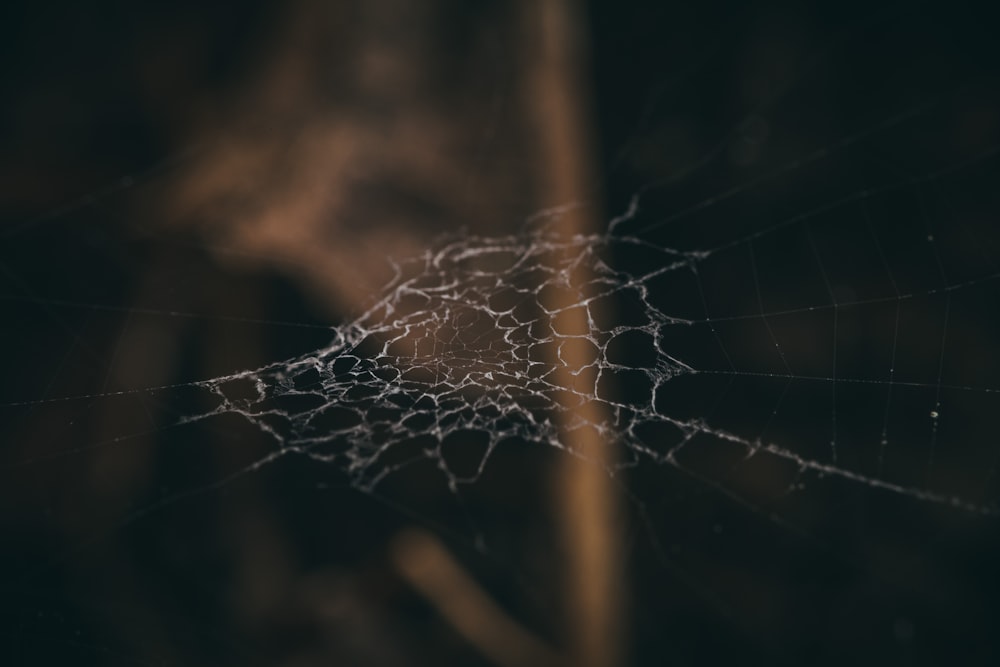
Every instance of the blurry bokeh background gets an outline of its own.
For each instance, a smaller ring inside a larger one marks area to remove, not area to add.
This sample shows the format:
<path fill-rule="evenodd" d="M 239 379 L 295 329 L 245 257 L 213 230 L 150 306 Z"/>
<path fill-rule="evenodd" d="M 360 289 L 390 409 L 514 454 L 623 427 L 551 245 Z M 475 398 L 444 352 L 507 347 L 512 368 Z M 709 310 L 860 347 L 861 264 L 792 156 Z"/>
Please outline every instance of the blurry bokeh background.
<path fill-rule="evenodd" d="M 863 211 L 837 202 L 898 183 L 867 205 L 901 291 L 925 292 L 935 286 L 937 260 L 911 243 L 933 219 L 945 268 L 959 281 L 990 275 L 998 268 L 995 144 L 1000 141 L 1000 108 L 989 12 L 974 6 L 838 3 L 776 7 L 687 3 L 254 0 L 242 3 L 6 2 L 0 12 L 0 411 L 0 662 L 12 665 L 332 665 L 528 664 L 560 654 L 570 664 L 581 641 L 564 575 L 575 549 L 552 491 L 561 456 L 533 443 L 508 443 L 459 501 L 432 471 L 416 468 L 374 496 L 352 489 L 340 471 L 290 456 L 233 477 L 273 450 L 267 436 L 233 418 L 182 428 L 164 426 L 207 408 L 183 392 L 127 393 L 232 373 L 318 349 L 394 275 L 391 260 L 415 256 L 446 237 L 517 233 L 537 212 L 568 203 L 584 204 L 583 225 L 598 231 L 641 191 L 641 214 L 627 230 L 657 244 L 689 250 L 720 247 L 799 214 L 817 217 L 812 240 L 826 253 L 839 299 L 861 301 L 886 285 L 855 258 L 875 248 L 859 226 Z M 995 519 L 841 481 L 806 480 L 812 493 L 789 493 L 789 471 L 763 469 L 729 476 L 729 453 L 706 445 L 690 476 L 647 462 L 619 478 L 621 515 L 597 537 L 619 543 L 621 607 L 607 610 L 609 664 L 937 664 L 996 660 L 1000 540 Z M 997 291 L 991 284 L 959 289 L 947 320 L 938 306 L 904 315 L 903 367 L 921 400 L 938 389 L 942 332 L 952 336 L 946 385 L 999 388 Z M 930 434 L 925 408 L 893 415 L 893 447 L 908 488 L 952 492 L 984 506 L 995 502 L 995 394 L 967 390 L 950 396 L 958 425 L 943 435 L 959 445 L 925 471 L 906 454 Z M 765 309 L 746 285 L 757 274 L 776 311 L 817 264 L 802 236 L 789 230 L 758 246 L 759 275 L 739 255 L 704 267 L 706 297 L 723 315 Z M 776 398 L 729 374 L 678 387 L 670 410 L 746 434 L 763 430 Z M 854 339 L 839 368 L 846 377 L 884 361 L 898 296 L 842 325 Z M 829 383 L 823 383 L 768 434 L 807 446 L 829 439 Z M 742 370 L 773 350 L 757 328 L 741 323 L 730 335 Z M 831 328 L 802 320 L 788 324 L 790 353 L 824 368 L 812 332 Z M 848 388 L 838 423 L 849 441 L 856 413 L 885 399 Z M 663 288 L 664 312 L 701 308 L 696 289 L 680 280 Z M 699 364 L 714 343 L 704 338 L 676 343 Z M 858 430 L 883 420 L 860 416 Z"/>

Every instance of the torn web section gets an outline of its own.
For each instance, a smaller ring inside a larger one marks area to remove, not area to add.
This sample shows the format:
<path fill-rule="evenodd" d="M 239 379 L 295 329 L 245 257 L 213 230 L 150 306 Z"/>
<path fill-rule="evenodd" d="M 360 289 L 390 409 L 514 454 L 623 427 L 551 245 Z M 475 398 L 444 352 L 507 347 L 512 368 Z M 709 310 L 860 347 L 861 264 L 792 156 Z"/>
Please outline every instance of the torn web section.
<path fill-rule="evenodd" d="M 591 427 L 599 429 L 611 441 L 619 440 L 635 419 L 653 419 L 653 390 L 684 367 L 657 349 L 663 318 L 650 310 L 642 281 L 609 266 L 612 245 L 640 243 L 597 236 L 562 240 L 543 231 L 536 234 L 495 239 L 473 238 L 451 243 L 401 267 L 399 276 L 367 313 L 337 331 L 335 342 L 317 354 L 200 384 L 218 397 L 217 407 L 193 420 L 226 413 L 242 416 L 275 439 L 281 453 L 296 452 L 340 467 L 357 487 L 372 491 L 382 479 L 410 464 L 431 459 L 444 474 L 450 489 L 477 481 L 498 443 L 512 439 L 565 448 L 555 424 L 558 412 L 580 401 L 601 401 L 612 407 L 613 423 L 569 425 L 569 429 Z M 558 366 L 567 366 L 563 344 L 571 337 L 585 337 L 589 358 L 573 361 L 572 387 L 557 386 L 553 376 Z M 602 317 L 611 300 L 627 294 L 636 309 L 629 324 Z M 546 308 L 553 290 L 574 292 L 573 307 L 553 311 Z M 589 332 L 568 331 L 569 309 L 586 309 Z M 594 278 L 591 286 L 573 285 L 569 277 L 575 264 L 586 264 Z M 654 272 L 671 271 L 677 258 L 668 251 L 649 248 L 658 258 Z M 635 365 L 630 357 L 642 345 L 649 367 Z M 447 451 L 449 441 L 469 440 L 454 458 Z M 614 394 L 619 387 L 627 387 L 626 400 Z M 556 248 L 562 263 L 551 263 Z"/>

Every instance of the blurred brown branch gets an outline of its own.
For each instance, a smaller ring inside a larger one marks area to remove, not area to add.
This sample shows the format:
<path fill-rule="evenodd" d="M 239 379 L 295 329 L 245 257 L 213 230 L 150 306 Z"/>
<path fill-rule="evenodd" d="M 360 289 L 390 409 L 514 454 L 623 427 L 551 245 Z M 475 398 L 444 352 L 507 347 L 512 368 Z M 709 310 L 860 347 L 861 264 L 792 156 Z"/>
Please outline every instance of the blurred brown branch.
<path fill-rule="evenodd" d="M 585 292 L 592 276 L 578 263 L 566 278 L 567 288 L 545 305 L 550 310 L 568 309 L 572 336 L 561 340 L 563 363 L 555 364 L 558 385 L 567 389 L 562 399 L 567 410 L 562 412 L 561 438 L 571 452 L 585 459 L 583 463 L 574 456 L 565 456 L 555 481 L 557 511 L 565 542 L 566 572 L 563 591 L 573 664 L 589 667 L 610 667 L 621 663 L 624 608 L 620 537 L 615 530 L 621 519 L 618 498 L 606 471 L 616 443 L 591 426 L 611 421 L 600 402 L 584 400 L 570 390 L 588 355 L 589 314 L 585 308 L 569 308 L 587 295 L 575 293 L 577 289 Z M 596 214 L 601 210 L 593 164 L 593 133 L 589 116 L 589 94 L 583 83 L 587 57 L 586 34 L 581 10 L 573 0 L 544 0 L 527 14 L 539 38 L 537 64 L 528 77 L 529 99 L 533 101 L 541 143 L 541 156 L 547 201 L 559 204 L 586 202 L 563 213 L 557 220 L 557 230 L 565 237 L 595 233 L 600 229 Z"/>
<path fill-rule="evenodd" d="M 542 667 L 564 664 L 557 654 L 542 641 L 513 621 L 481 588 L 434 536 L 424 531 L 410 529 L 396 537 L 391 546 L 392 562 L 401 575 L 430 601 L 457 631 L 493 662 L 502 667 L 518 667 L 528 665 Z"/>

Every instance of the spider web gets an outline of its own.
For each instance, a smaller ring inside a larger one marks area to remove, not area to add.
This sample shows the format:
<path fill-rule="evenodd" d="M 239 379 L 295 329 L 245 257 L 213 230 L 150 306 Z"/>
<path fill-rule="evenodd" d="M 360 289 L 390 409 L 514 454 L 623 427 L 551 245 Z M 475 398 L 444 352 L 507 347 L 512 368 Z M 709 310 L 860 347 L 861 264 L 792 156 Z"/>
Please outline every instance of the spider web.
<path fill-rule="evenodd" d="M 1000 274 L 994 273 L 915 292 L 900 292 L 876 234 L 870 227 L 866 246 L 852 248 L 857 254 L 873 251 L 895 293 L 862 299 L 837 300 L 805 216 L 791 233 L 784 224 L 715 249 L 681 252 L 615 232 L 564 239 L 545 228 L 510 237 L 458 239 L 398 267 L 398 276 L 364 314 L 335 330 L 331 346 L 289 361 L 192 384 L 215 397 L 215 409 L 183 419 L 184 423 L 228 413 L 239 415 L 275 439 L 275 456 L 296 453 L 344 468 L 358 488 L 372 492 L 383 478 L 417 460 L 430 459 L 444 474 L 451 490 L 476 481 L 498 444 L 513 438 L 571 450 L 563 435 L 582 428 L 596 429 L 609 444 L 619 443 L 628 453 L 609 473 L 648 462 L 683 467 L 684 448 L 707 437 L 739 447 L 748 466 L 757 457 L 776 457 L 792 466 L 788 492 L 803 487 L 807 477 L 835 476 L 871 487 L 974 512 L 996 513 L 993 498 L 935 490 L 918 476 L 884 474 L 890 439 L 890 416 L 905 389 L 915 390 L 926 408 L 918 418 L 928 431 L 927 465 L 931 467 L 944 412 L 942 391 L 1000 395 L 995 387 L 951 384 L 945 380 L 946 340 L 941 343 L 939 378 L 927 383 L 895 371 L 901 360 L 901 303 L 923 303 L 941 320 L 944 337 L 954 295 L 989 286 Z M 713 425 L 711 418 L 671 416 L 668 384 L 700 379 L 749 380 L 779 389 L 763 431 L 746 433 Z M 803 307 L 764 310 L 755 247 L 777 231 L 803 236 L 814 255 L 812 264 L 830 298 Z M 755 287 L 760 312 L 710 317 L 706 301 L 702 317 L 665 310 L 660 292 L 685 282 L 702 294 L 701 277 L 723 253 L 744 253 L 752 270 L 744 282 Z M 788 395 L 810 391 L 802 385 L 817 385 L 829 395 L 829 446 L 814 452 L 797 442 L 768 437 L 781 413 Z M 890 312 L 891 337 L 882 353 L 890 362 L 861 375 L 844 375 L 854 362 L 846 357 L 836 331 L 851 316 L 868 317 L 872 307 Z M 850 405 L 857 394 L 876 397 L 879 416 L 848 437 L 836 433 L 854 416 L 837 405 Z M 724 340 L 733 326 L 763 330 L 753 349 L 734 351 Z M 827 359 L 808 368 L 788 348 L 794 339 L 812 341 Z M 608 422 L 587 423 L 569 409 L 588 401 L 605 405 Z M 563 359 L 564 344 L 571 338 L 586 339 L 589 357 L 581 366 Z M 464 472 L 452 469 L 443 447 L 453 442 L 474 452 Z M 994 452 L 986 452 L 977 486 L 982 489 L 995 474 Z M 568 292 L 572 306 L 549 310 L 547 292 Z M 555 379 L 558 365 L 572 369 L 572 386 L 563 388 Z M 571 310 L 583 310 L 589 330 L 573 331 Z M 692 351 L 683 339 L 713 340 L 715 349 Z M 593 279 L 587 284 L 575 284 L 581 265 Z M 574 415 L 561 436 L 559 412 Z M 627 320 L 607 318 L 626 303 Z M 630 222 L 629 214 L 615 220 L 615 230 Z M 647 269 L 635 271 L 638 256 Z M 934 254 L 934 236 L 925 239 Z"/>
<path fill-rule="evenodd" d="M 195 404 L 213 406 L 155 427 L 173 428 L 226 416 L 240 418 L 267 436 L 274 445 L 267 454 L 211 485 L 167 495 L 133 517 L 220 485 L 293 454 L 333 466 L 354 488 L 378 495 L 382 482 L 416 464 L 436 468 L 453 494 L 476 484 L 497 450 L 512 441 L 533 443 L 587 458 L 571 445 L 576 429 L 595 429 L 608 446 L 621 451 L 606 473 L 620 477 L 645 466 L 668 466 L 783 525 L 782 515 L 760 509 L 836 479 L 873 491 L 976 514 L 996 514 L 997 451 L 989 442 L 969 441 L 965 434 L 1000 401 L 1000 389 L 990 385 L 990 352 L 962 337 L 979 333 L 954 323 L 980 319 L 979 305 L 993 296 L 1000 273 L 979 246 L 979 260 L 946 268 L 944 257 L 965 249 L 945 245 L 968 230 L 935 235 L 927 220 L 886 241 L 876 211 L 903 198 L 923 204 L 922 189 L 990 163 L 996 150 L 914 179 L 866 189 L 714 247 L 680 250 L 647 240 L 655 231 L 684 217 L 648 220 L 641 213 L 642 194 L 600 234 L 563 237 L 554 223 L 581 204 L 541 213 L 514 236 L 446 238 L 424 254 L 396 264 L 396 276 L 361 315 L 331 330 L 333 341 L 318 350 L 260 368 L 178 385 L 6 404 L 14 408 L 196 390 Z M 587 423 L 573 407 L 589 402 L 601 404 L 608 421 Z M 587 360 L 565 360 L 566 343 L 584 339 Z M 752 182 L 694 207 L 710 207 L 751 189 Z M 752 488 L 763 468 L 773 477 L 763 488 Z M 569 387 L 557 380 L 560 367 L 571 370 Z M 587 330 L 572 329 L 581 313 Z M 794 258 L 797 274 L 782 264 Z"/>

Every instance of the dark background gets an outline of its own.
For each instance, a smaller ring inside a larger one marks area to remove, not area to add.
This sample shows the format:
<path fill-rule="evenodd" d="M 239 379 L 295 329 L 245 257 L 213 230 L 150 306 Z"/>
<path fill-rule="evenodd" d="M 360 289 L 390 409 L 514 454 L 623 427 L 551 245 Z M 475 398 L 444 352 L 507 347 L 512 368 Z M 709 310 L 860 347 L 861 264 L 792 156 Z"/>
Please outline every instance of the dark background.
<path fill-rule="evenodd" d="M 394 569 L 386 547 L 405 526 L 420 525 L 440 537 L 512 618 L 557 647 L 564 631 L 560 595 L 552 580 L 562 567 L 545 485 L 555 454 L 530 443 L 509 443 L 458 503 L 432 471 L 416 467 L 375 496 L 353 490 L 339 471 L 290 456 L 232 478 L 272 450 L 267 437 L 233 418 L 174 428 L 176 418 L 206 409 L 184 391 L 112 394 L 223 375 L 314 350 L 392 273 L 383 257 L 416 255 L 444 233 L 507 234 L 550 202 L 525 85 L 536 63 L 528 3 L 281 2 L 244 3 L 6 3 L 0 13 L 0 282 L 2 354 L 0 404 L 0 656 L 11 665 L 489 664 Z M 874 303 L 841 313 L 838 367 L 829 366 L 831 322 L 801 311 L 774 324 L 789 356 L 820 377 L 879 377 L 893 348 L 904 381 L 886 418 L 884 393 L 846 384 L 831 420 L 830 381 L 794 386 L 778 418 L 767 422 L 783 385 L 726 371 L 710 332 L 678 333 L 676 355 L 723 373 L 671 383 L 657 407 L 743 434 L 763 433 L 809 460 L 824 461 L 830 427 L 839 429 L 841 467 L 985 508 L 996 507 L 996 411 L 998 295 L 991 282 L 968 284 L 999 269 L 995 146 L 1000 142 L 1000 101 L 990 11 L 973 5 L 835 3 L 786 6 L 592 2 L 583 7 L 580 103 L 588 134 L 594 205 L 609 220 L 642 191 L 641 210 L 622 230 L 681 251 L 723 247 L 700 268 L 705 303 L 687 273 L 661 285 L 657 307 L 682 316 L 719 318 L 841 301 Z M 995 664 L 999 590 L 996 518 L 828 475 L 804 474 L 802 492 L 788 492 L 796 471 L 785 465 L 740 467 L 742 454 L 706 437 L 683 461 L 686 472 L 645 460 L 619 477 L 629 497 L 626 553 L 629 596 L 625 664 Z M 780 372 L 780 362 L 758 320 L 717 324 L 739 371 Z M 890 426 L 888 468 L 874 475 L 877 430 Z M 927 456 L 941 384 L 946 408 L 933 463 Z M 747 236 L 805 215 L 753 242 L 755 267 L 748 265 Z M 620 266 L 639 267 L 644 258 L 621 253 Z M 905 333 L 899 347 L 890 338 L 897 316 Z"/>

